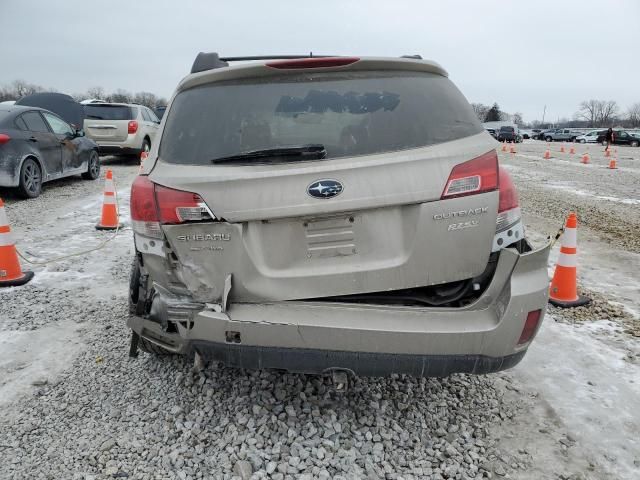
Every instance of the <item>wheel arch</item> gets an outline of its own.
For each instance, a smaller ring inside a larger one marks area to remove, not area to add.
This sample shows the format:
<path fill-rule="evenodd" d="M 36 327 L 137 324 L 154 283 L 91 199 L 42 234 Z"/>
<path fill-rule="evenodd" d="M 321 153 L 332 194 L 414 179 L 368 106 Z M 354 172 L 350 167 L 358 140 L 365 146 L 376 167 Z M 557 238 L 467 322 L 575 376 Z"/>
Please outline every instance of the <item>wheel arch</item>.
<path fill-rule="evenodd" d="M 42 185 L 47 181 L 47 173 L 46 168 L 43 161 L 36 154 L 32 153 L 27 153 L 29 154 L 24 155 L 20 161 L 17 168 L 16 177 L 19 184 L 20 180 L 20 173 L 22 169 L 23 163 L 28 159 L 34 159 L 40 168 L 42 176 Z"/>

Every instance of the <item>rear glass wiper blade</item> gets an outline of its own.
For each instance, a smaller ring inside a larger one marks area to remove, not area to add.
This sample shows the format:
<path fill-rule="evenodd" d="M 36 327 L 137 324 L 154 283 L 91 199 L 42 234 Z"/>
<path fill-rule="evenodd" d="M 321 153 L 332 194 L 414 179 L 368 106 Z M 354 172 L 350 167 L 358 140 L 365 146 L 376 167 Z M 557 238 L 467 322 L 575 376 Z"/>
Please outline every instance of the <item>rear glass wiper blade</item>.
<path fill-rule="evenodd" d="M 212 159 L 211 162 L 215 164 L 222 163 L 230 163 L 237 162 L 242 163 L 248 160 L 284 157 L 290 157 L 290 161 L 311 160 L 321 159 L 325 158 L 327 153 L 323 144 L 309 144 L 307 145 L 300 145 L 294 146 L 278 147 L 249 151 L 230 156 Z"/>

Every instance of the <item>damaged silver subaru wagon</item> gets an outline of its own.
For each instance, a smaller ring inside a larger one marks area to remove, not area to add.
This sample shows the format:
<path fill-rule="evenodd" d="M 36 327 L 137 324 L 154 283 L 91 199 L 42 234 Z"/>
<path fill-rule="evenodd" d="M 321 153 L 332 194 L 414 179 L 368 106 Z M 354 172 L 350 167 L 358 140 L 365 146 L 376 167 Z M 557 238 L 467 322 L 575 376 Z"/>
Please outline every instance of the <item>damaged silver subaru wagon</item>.
<path fill-rule="evenodd" d="M 499 167 L 495 141 L 482 129 L 469 104 L 439 64 L 416 57 L 395 58 L 317 57 L 225 57 L 201 53 L 169 102 L 159 136 L 132 187 L 131 211 L 136 251 L 130 290 L 132 347 L 159 354 L 180 353 L 244 368 L 274 368 L 307 373 L 347 372 L 375 376 L 401 372 L 417 376 L 443 376 L 454 372 L 487 373 L 512 367 L 522 359 L 543 318 L 548 292 L 547 261 L 549 246 L 534 250 L 526 240 L 515 188 L 507 173 Z"/>

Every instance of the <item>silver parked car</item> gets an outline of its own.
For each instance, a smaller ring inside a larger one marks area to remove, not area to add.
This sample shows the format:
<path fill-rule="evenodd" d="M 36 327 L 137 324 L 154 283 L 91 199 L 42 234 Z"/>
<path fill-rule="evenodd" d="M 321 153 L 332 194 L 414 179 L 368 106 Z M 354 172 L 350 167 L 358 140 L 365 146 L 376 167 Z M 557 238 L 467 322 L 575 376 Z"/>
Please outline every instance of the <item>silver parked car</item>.
<path fill-rule="evenodd" d="M 417 58 L 306 57 L 269 59 L 250 57 L 228 59 L 201 53 L 168 104 L 160 136 L 132 187 L 131 208 L 136 254 L 131 277 L 129 326 L 132 330 L 132 355 L 138 347 L 157 354 L 181 353 L 244 368 L 274 368 L 307 373 L 347 372 L 376 376 L 399 372 L 420 376 L 442 376 L 455 372 L 488 373 L 514 366 L 523 358 L 543 319 L 548 293 L 547 261 L 549 245 L 534 250 L 525 237 L 516 191 L 506 171 L 499 168 L 495 140 L 483 130 L 469 104 L 439 64 Z M 234 59 L 257 61 L 228 66 Z"/>
<path fill-rule="evenodd" d="M 86 118 L 84 124 L 86 134 L 98 143 L 101 155 L 110 154 L 138 155 L 144 151 L 149 152 L 155 140 L 160 121 L 152 110 L 144 106 L 116 103 L 93 102 L 84 104 Z"/>

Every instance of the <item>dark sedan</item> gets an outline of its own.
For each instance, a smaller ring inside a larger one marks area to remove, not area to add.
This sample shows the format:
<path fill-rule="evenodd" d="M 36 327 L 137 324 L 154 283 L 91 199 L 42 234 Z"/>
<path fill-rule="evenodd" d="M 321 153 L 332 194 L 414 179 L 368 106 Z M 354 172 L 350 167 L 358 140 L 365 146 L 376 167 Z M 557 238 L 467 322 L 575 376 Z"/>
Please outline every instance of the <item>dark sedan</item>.
<path fill-rule="evenodd" d="M 36 198 L 41 192 L 42 184 L 48 181 L 79 174 L 85 179 L 93 180 L 99 177 L 100 169 L 97 144 L 91 139 L 84 137 L 83 131 L 73 128 L 61 118 L 50 111 L 34 107 L 14 105 L 0 105 L 0 187 L 16 187 L 21 195 L 26 198 Z"/>

